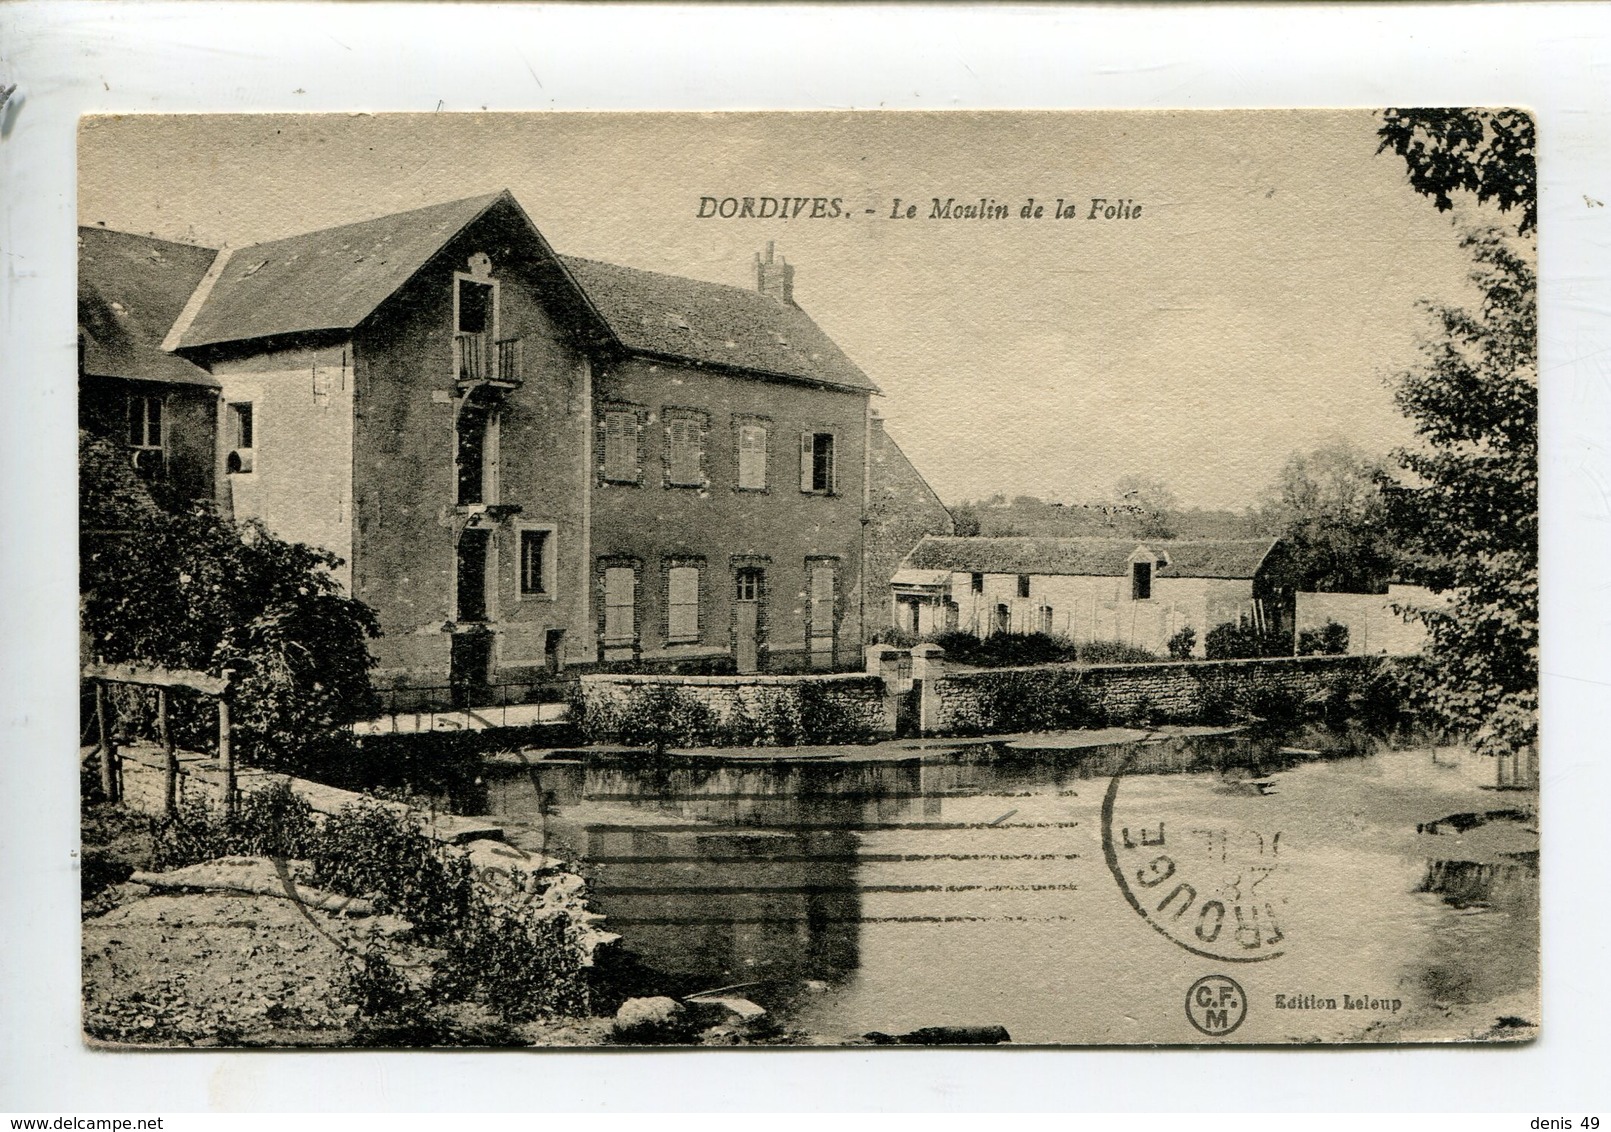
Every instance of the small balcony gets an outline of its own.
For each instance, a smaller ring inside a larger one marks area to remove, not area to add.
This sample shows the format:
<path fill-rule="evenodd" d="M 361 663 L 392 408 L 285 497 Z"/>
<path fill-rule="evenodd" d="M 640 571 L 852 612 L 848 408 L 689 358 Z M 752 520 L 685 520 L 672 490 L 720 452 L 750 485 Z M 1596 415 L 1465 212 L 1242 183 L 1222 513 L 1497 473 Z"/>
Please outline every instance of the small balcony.
<path fill-rule="evenodd" d="M 454 338 L 454 363 L 457 382 L 462 385 L 486 383 L 509 389 L 517 388 L 522 383 L 522 342 L 520 338 L 493 339 L 487 334 L 457 333 Z"/>

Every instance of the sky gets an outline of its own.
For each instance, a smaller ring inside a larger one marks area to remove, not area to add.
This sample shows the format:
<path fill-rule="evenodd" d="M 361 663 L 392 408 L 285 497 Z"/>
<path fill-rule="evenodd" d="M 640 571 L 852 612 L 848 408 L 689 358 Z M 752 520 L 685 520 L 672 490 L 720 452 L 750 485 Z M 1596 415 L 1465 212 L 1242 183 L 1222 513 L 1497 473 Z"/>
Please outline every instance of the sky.
<path fill-rule="evenodd" d="M 1391 399 L 1391 378 L 1412 364 L 1430 324 L 1417 302 L 1472 300 L 1455 221 L 1410 189 L 1401 159 L 1377 152 L 1372 111 L 1321 111 L 741 114 L 140 115 L 85 119 L 79 142 L 79 222 L 217 246 L 246 244 L 508 187 L 557 251 L 739 286 L 754 286 L 754 255 L 770 240 L 795 268 L 795 300 L 884 391 L 873 403 L 902 448 L 948 504 L 998 493 L 1072 502 L 1103 500 L 1121 476 L 1161 479 L 1186 506 L 1240 509 L 1255 502 L 1290 454 L 1341 437 L 1379 453 L 1414 439 Z M 702 198 L 837 198 L 840 215 L 817 218 L 700 217 Z M 930 219 L 933 199 L 1006 204 L 1008 219 Z M 1131 202 L 1131 216 L 1089 219 L 1094 198 Z M 1030 197 L 1045 210 L 1039 220 L 1019 218 Z M 1053 219 L 1057 199 L 1075 207 L 1075 219 Z"/>

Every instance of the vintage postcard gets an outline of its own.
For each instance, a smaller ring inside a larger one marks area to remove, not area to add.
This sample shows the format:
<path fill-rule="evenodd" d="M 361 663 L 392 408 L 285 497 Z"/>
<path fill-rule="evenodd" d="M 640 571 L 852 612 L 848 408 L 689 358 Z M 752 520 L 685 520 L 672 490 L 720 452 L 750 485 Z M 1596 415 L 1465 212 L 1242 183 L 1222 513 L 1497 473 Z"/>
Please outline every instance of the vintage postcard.
<path fill-rule="evenodd" d="M 103 116 L 80 125 L 78 278 L 84 1036 L 97 1046 L 1182 1045 L 1529 1041 L 1540 1033 L 1535 123 L 1515 108 L 1386 108 L 1325 111 Z"/>

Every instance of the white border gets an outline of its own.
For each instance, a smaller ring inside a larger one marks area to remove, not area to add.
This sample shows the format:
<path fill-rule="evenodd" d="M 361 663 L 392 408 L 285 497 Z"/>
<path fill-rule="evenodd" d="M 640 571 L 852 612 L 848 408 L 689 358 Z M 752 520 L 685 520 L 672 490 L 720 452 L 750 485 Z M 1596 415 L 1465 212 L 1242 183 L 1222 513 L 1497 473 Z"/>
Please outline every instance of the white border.
<path fill-rule="evenodd" d="M 1584 1111 L 1607 1101 L 1607 908 L 1608 620 L 1611 400 L 1611 71 L 1611 11 L 1600 5 L 918 8 L 828 8 L 24 3 L 0 6 L 0 82 L 19 86 L 0 120 L 0 317 L 5 410 L 0 416 L 0 674 L 0 978 L 0 1110 L 243 1110 L 765 1108 L 1382 1109 Z M 91 1055 L 78 1042 L 73 743 L 75 637 L 72 343 L 75 118 L 84 112 L 714 108 L 1464 105 L 1527 104 L 1540 118 L 1542 183 L 1545 695 L 1545 1036 L 1529 1048 L 1250 1052 L 824 1052 L 659 1054 L 287 1054 Z"/>

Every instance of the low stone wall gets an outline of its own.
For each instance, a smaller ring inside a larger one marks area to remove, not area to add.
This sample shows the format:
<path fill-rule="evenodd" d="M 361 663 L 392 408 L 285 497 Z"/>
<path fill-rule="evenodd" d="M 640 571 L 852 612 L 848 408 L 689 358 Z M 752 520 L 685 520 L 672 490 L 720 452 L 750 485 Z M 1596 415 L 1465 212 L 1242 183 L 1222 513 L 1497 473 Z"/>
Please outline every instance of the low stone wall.
<path fill-rule="evenodd" d="M 1092 722 L 1142 718 L 1191 720 L 1261 696 L 1282 695 L 1302 699 L 1326 693 L 1341 676 L 1366 675 L 1382 658 L 1353 656 L 1316 656 L 1217 661 L 1197 661 L 1087 666 L 1074 664 L 966 671 L 942 671 L 923 682 L 921 717 L 924 732 L 946 734 L 1006 732 L 1080 725 L 1082 713 Z"/>
<path fill-rule="evenodd" d="M 655 723 L 654 715 L 665 715 L 666 739 L 674 745 L 748 745 L 754 743 L 785 745 L 870 739 L 894 733 L 894 718 L 883 680 L 877 675 L 853 673 L 801 675 L 682 676 L 650 674 L 591 674 L 580 677 L 581 719 L 576 721 L 589 738 L 609 738 L 632 742 Z"/>

